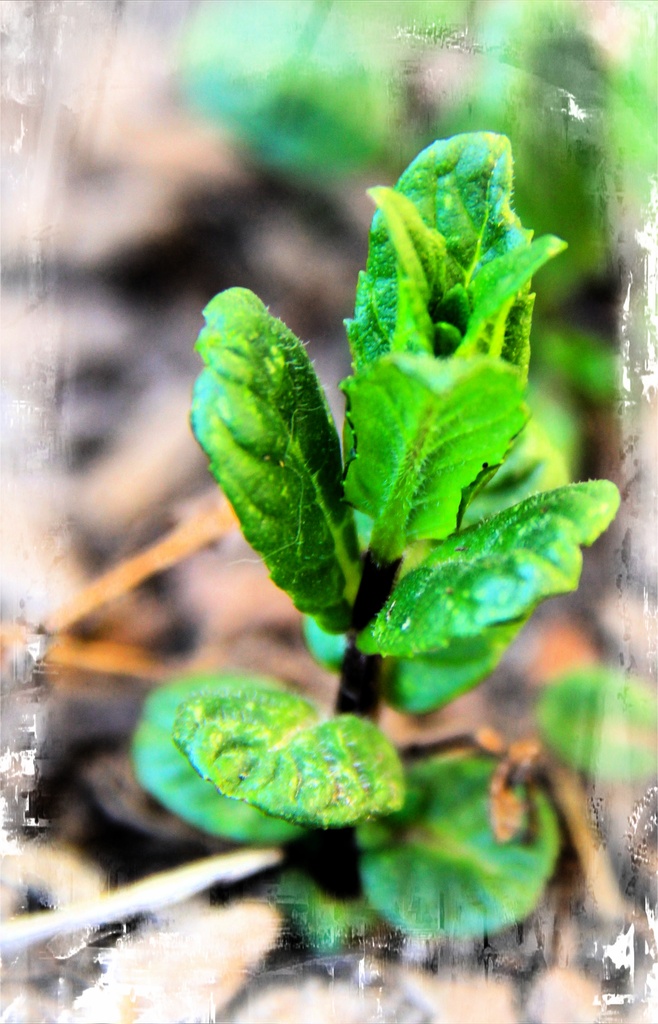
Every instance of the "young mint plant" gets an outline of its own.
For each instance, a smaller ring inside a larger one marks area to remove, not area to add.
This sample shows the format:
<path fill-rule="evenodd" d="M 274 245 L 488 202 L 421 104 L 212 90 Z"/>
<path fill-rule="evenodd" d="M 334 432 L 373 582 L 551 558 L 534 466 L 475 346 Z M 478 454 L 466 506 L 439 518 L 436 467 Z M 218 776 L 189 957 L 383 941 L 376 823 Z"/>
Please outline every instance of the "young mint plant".
<path fill-rule="evenodd" d="M 435 710 L 485 679 L 540 601 L 577 588 L 582 563 L 581 546 L 592 544 L 614 517 L 620 496 L 608 481 L 575 484 L 533 494 L 548 446 L 539 433 L 528 433 L 526 395 L 533 300 L 531 277 L 566 246 L 552 235 L 533 240 L 512 209 L 512 157 L 506 137 L 476 132 L 436 142 L 420 153 L 393 188 L 377 188 L 366 270 L 359 275 L 354 317 L 346 323 L 354 371 L 341 386 L 347 403 L 343 448 L 304 345 L 250 291 L 232 287 L 209 303 L 197 348 L 205 364 L 194 391 L 191 425 L 249 541 L 306 619 L 306 640 L 320 662 L 340 669 L 335 715 L 324 719 L 308 701 L 264 680 L 231 677 L 193 686 L 166 705 L 166 717 L 186 770 L 185 787 L 201 785 L 219 800 L 212 830 L 239 839 L 231 808 L 248 806 L 253 814 L 243 835 L 254 839 L 262 819 L 288 829 L 330 829 L 323 846 L 336 852 L 334 870 L 358 857 L 351 884 L 336 887 L 353 900 L 363 900 L 397 926 L 432 934 L 443 929 L 459 936 L 494 930 L 530 912 L 553 869 L 559 845 L 557 819 L 548 797 L 541 793 L 510 839 L 502 840 L 491 826 L 488 810 L 495 766 L 488 757 L 453 753 L 408 763 L 375 724 L 382 702 L 416 715 Z M 160 785 L 148 765 L 148 743 L 136 744 L 139 777 L 167 804 L 171 785 Z M 319 889 L 311 887 L 320 917 L 327 917 Z"/>

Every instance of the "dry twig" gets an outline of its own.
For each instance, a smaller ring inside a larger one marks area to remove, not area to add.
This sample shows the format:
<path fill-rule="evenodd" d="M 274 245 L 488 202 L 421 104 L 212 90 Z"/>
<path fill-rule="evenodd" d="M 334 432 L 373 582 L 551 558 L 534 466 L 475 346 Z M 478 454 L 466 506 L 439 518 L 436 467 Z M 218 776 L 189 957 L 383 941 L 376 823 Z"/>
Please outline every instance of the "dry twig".
<path fill-rule="evenodd" d="M 46 629 L 51 633 L 58 633 L 69 629 L 80 620 L 109 602 L 131 591 L 149 577 L 172 566 L 202 548 L 218 540 L 234 527 L 237 519 L 228 503 L 223 502 L 219 509 L 214 503 L 212 509 L 204 508 L 195 516 L 187 520 L 149 548 L 130 559 L 123 561 L 85 588 L 57 610 L 46 622 Z"/>
<path fill-rule="evenodd" d="M 69 932 L 125 920 L 140 914 L 177 903 L 217 883 L 230 884 L 275 866 L 281 862 L 284 853 L 278 848 L 262 848 L 212 856 L 172 870 L 159 873 L 94 900 L 71 905 L 61 909 L 22 915 L 4 924 L 0 939 L 0 951 L 13 950 Z"/>
<path fill-rule="evenodd" d="M 563 815 L 588 886 L 594 895 L 599 913 L 605 918 L 613 919 L 624 918 L 628 910 L 611 867 L 605 848 L 597 848 L 587 818 L 587 798 L 579 779 L 573 772 L 553 763 L 547 769 L 553 795 L 558 806 Z"/>
<path fill-rule="evenodd" d="M 159 680 L 171 674 L 172 669 L 170 665 L 152 657 L 140 647 L 109 641 L 84 641 L 64 636 L 55 641 L 47 652 L 47 662 L 63 667 L 112 675 L 123 675 L 151 680 Z"/>

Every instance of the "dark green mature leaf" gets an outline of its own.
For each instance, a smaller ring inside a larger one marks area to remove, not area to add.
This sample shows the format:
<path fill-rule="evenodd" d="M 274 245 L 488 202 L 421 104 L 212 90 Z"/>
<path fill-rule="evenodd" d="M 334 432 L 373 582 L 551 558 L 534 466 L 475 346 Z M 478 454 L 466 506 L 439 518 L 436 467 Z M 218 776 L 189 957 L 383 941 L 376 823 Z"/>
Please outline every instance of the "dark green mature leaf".
<path fill-rule="evenodd" d="M 249 290 L 235 288 L 218 294 L 204 310 L 207 326 L 201 332 L 196 346 L 207 366 L 196 382 L 192 410 L 192 428 L 209 458 L 212 471 L 237 513 L 246 538 L 264 559 L 275 583 L 290 594 L 298 609 L 315 616 L 326 629 L 340 633 L 349 626 L 351 603 L 355 596 L 360 573 L 356 537 L 351 510 L 342 500 L 340 446 L 324 396 L 302 344 Z"/>
<path fill-rule="evenodd" d="M 430 654 L 410 659 L 392 659 L 390 663 L 385 662 L 384 689 L 386 701 L 399 710 L 414 714 L 424 714 L 441 708 L 476 685 L 492 672 L 524 623 L 523 621 L 502 625 L 492 626 L 482 631 L 478 636 L 452 639 L 445 647 Z"/>
<path fill-rule="evenodd" d="M 550 683 L 542 694 L 537 711 L 542 737 L 568 765 L 606 780 L 640 779 L 653 776 L 656 772 L 658 752 L 658 706 L 655 693 L 648 686 L 601 666 L 592 666 L 571 673 L 557 681 Z"/>
<path fill-rule="evenodd" d="M 541 600 L 577 588 L 583 558 L 578 545 L 590 545 L 610 524 L 618 507 L 619 495 L 615 486 L 606 480 L 571 485 L 535 496 L 438 544 L 424 561 L 400 580 L 380 614 L 357 638 L 361 651 L 406 657 L 447 647 L 455 639 L 479 636 L 487 628 L 525 618 Z"/>
<path fill-rule="evenodd" d="M 370 548 L 381 561 L 395 561 L 410 541 L 427 538 L 442 539 L 455 529 L 464 491 L 486 467 L 499 464 L 527 418 L 521 378 L 511 367 L 488 359 L 438 361 L 428 356 L 391 354 L 342 384 L 348 398 L 348 416 L 352 429 L 355 454 L 348 465 L 345 487 L 346 497 L 356 508 L 374 519 Z"/>
<path fill-rule="evenodd" d="M 276 901 L 290 916 L 295 925 L 315 951 L 325 955 L 338 951 L 347 944 L 356 940 L 363 942 L 368 932 L 379 918 L 364 898 L 341 899 L 331 896 L 322 889 L 304 872 L 297 870 L 287 870 L 281 877 L 276 890 Z"/>
<path fill-rule="evenodd" d="M 505 843 L 496 842 L 489 820 L 489 789 L 495 765 L 489 758 L 456 756 L 429 759 L 412 767 L 408 773 L 408 795 L 401 813 L 358 829 L 358 837 L 364 851 L 359 862 L 365 893 L 373 906 L 393 924 L 405 930 L 430 936 L 442 933 L 461 938 L 490 934 L 525 917 L 535 906 L 553 870 L 559 847 L 559 832 L 555 813 L 543 793 L 533 794 L 534 813 L 528 816 L 528 835 Z"/>
<path fill-rule="evenodd" d="M 133 738 L 132 757 L 136 776 L 141 785 L 165 807 L 187 822 L 204 831 L 240 842 L 273 843 L 288 842 L 303 835 L 303 830 L 280 819 L 275 819 L 244 803 L 222 797 L 211 784 L 201 779 L 173 742 L 172 730 L 177 710 L 181 702 L 200 692 L 208 694 L 244 689 L 245 685 L 254 690 L 279 688 L 281 684 L 264 677 L 194 675 L 158 688 L 146 700 L 140 723 Z"/>
<path fill-rule="evenodd" d="M 483 266 L 492 260 L 529 243 L 532 234 L 523 228 L 512 208 L 512 161 L 510 144 L 506 137 L 478 131 L 435 142 L 420 153 L 399 179 L 394 189 L 413 203 L 425 225 L 443 236 L 447 248 L 446 289 L 458 284 L 468 287 Z M 346 323 L 354 364 L 357 369 L 390 351 L 395 330 L 398 304 L 398 262 L 384 214 L 377 210 L 372 222 L 366 271 L 359 275 L 354 318 Z"/>
<path fill-rule="evenodd" d="M 403 772 L 396 752 L 381 732 L 369 721 L 347 714 L 319 723 L 316 709 L 302 698 L 283 692 L 254 691 L 247 689 L 193 699 L 180 708 L 174 728 L 174 739 L 202 777 L 211 780 L 224 795 L 245 801 L 272 815 L 307 827 L 346 827 L 373 815 L 387 813 L 400 807 L 404 796 Z"/>

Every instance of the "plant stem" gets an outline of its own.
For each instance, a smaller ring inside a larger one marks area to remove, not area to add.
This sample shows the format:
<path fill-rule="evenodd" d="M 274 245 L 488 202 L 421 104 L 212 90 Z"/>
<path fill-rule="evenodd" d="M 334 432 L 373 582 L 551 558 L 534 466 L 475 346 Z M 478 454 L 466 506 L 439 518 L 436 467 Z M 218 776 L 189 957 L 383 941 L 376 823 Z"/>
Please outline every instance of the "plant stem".
<path fill-rule="evenodd" d="M 376 708 L 379 698 L 379 676 L 381 661 L 380 655 L 365 655 L 356 648 L 356 634 L 366 626 L 378 613 L 384 605 L 391 591 L 400 560 L 379 565 L 369 550 L 365 557 L 363 571 L 352 613 L 352 620 L 347 649 L 343 660 L 340 684 L 335 710 L 339 713 L 351 712 L 360 715 L 371 715 Z"/>
<path fill-rule="evenodd" d="M 306 837 L 289 847 L 288 854 L 289 863 L 304 870 L 323 891 L 334 899 L 343 900 L 355 899 L 362 895 L 355 828 L 349 827 L 308 833 Z"/>
<path fill-rule="evenodd" d="M 337 713 L 352 713 L 360 715 L 370 715 L 376 708 L 379 696 L 379 670 L 381 659 L 379 655 L 365 655 L 356 648 L 355 635 L 352 631 L 348 639 L 348 646 L 343 659 L 341 677 L 336 706 Z"/>

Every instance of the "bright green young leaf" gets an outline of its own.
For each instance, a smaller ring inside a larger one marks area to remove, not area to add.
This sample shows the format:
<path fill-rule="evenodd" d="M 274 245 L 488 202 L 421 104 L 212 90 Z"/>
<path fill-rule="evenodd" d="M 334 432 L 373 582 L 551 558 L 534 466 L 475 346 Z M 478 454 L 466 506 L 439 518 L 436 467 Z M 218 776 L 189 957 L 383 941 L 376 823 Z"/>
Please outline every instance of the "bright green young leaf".
<path fill-rule="evenodd" d="M 527 916 L 535 907 L 555 865 L 559 847 L 559 832 L 555 813 L 543 793 L 532 793 L 533 808 L 527 813 L 527 835 L 504 843 L 496 841 L 489 819 L 489 789 L 495 765 L 489 758 L 456 756 L 429 759 L 412 767 L 408 774 L 408 795 L 402 813 L 359 828 L 358 837 L 364 851 L 359 862 L 365 892 L 371 904 L 391 923 L 407 931 L 429 936 L 441 934 L 462 938 L 489 935 Z"/>
<path fill-rule="evenodd" d="M 444 648 L 457 638 L 477 637 L 488 627 L 511 623 L 527 616 L 541 600 L 577 588 L 583 558 L 578 545 L 590 545 L 609 525 L 618 509 L 619 495 L 615 486 L 607 481 L 594 481 L 569 486 L 534 496 L 484 522 L 456 534 L 434 548 L 425 561 L 402 577 L 378 617 L 359 635 L 359 647 L 363 652 L 407 657 Z"/>
<path fill-rule="evenodd" d="M 218 294 L 204 310 L 207 325 L 201 332 L 196 346 L 207 366 L 196 382 L 191 416 L 194 433 L 209 458 L 211 470 L 236 511 L 246 539 L 261 554 L 275 583 L 289 593 L 299 610 L 313 615 L 328 631 L 340 632 L 349 627 L 351 603 L 355 597 L 360 571 L 352 512 L 342 499 L 340 445 L 324 396 L 302 344 L 249 290 L 236 288 Z"/>
<path fill-rule="evenodd" d="M 602 666 L 592 666 L 569 674 L 565 677 L 548 685 L 542 694 L 537 710 L 538 720 L 543 738 L 567 764 L 576 769 L 610 781 L 647 778 L 655 775 L 658 759 L 658 708 L 655 694 L 649 687 Z"/>
<path fill-rule="evenodd" d="M 395 189 L 413 203 L 425 225 L 442 236 L 447 248 L 446 289 L 458 284 L 468 287 L 481 268 L 495 258 L 529 243 L 531 234 L 523 228 L 512 208 L 512 161 L 510 144 L 506 137 L 485 132 L 475 132 L 435 142 L 420 153 L 397 182 Z M 377 211 L 372 222 L 366 271 L 359 275 L 354 318 L 346 323 L 354 363 L 356 370 L 391 350 L 396 324 L 398 275 L 396 254 L 383 212 Z"/>
<path fill-rule="evenodd" d="M 362 942 L 370 929 L 378 920 L 378 916 L 363 897 L 351 899 L 338 899 L 327 894 L 304 872 L 297 870 L 288 870 L 282 874 L 276 890 L 276 903 L 285 909 L 297 928 L 317 953 L 326 955 L 337 952 L 351 942 L 357 941 Z"/>
<path fill-rule="evenodd" d="M 236 841 L 265 844 L 287 842 L 300 837 L 303 830 L 282 820 L 273 818 L 246 804 L 222 797 L 212 785 L 201 779 L 173 742 L 172 730 L 178 706 L 193 694 L 242 690 L 247 686 L 253 690 L 280 688 L 276 681 L 261 677 L 196 675 L 157 688 L 147 698 L 140 723 L 133 738 L 132 757 L 135 773 L 140 784 L 167 809 L 201 830 Z"/>
<path fill-rule="evenodd" d="M 520 294 L 509 310 L 505 331 L 505 337 L 501 355 L 504 360 L 516 366 L 527 376 L 530 354 L 530 336 L 535 298 L 535 294 L 526 290 Z"/>
<path fill-rule="evenodd" d="M 383 214 L 393 247 L 396 253 L 398 270 L 397 283 L 398 288 L 395 330 L 391 342 L 391 351 L 434 353 L 434 328 L 430 311 L 443 296 L 445 290 L 446 256 L 445 241 L 439 233 L 426 227 L 413 203 L 403 195 L 391 188 L 373 188 L 369 193 Z"/>
<path fill-rule="evenodd" d="M 437 710 L 471 689 L 491 673 L 524 623 L 524 621 L 492 626 L 484 630 L 478 636 L 453 639 L 443 648 L 426 655 L 410 659 L 391 659 L 390 664 L 385 661 L 384 692 L 386 701 L 398 710 L 414 714 L 423 714 Z"/>
<path fill-rule="evenodd" d="M 455 529 L 464 489 L 485 469 L 499 464 L 527 418 L 522 381 L 516 371 L 502 363 L 481 358 L 471 361 L 437 360 L 430 357 L 393 354 L 378 360 L 374 365 L 344 382 L 355 453 L 348 465 L 345 486 L 346 498 L 359 510 L 374 518 L 370 545 L 376 557 L 385 562 L 399 558 L 410 541 L 427 538 L 442 539 Z"/>
<path fill-rule="evenodd" d="M 457 353 L 468 357 L 480 353 L 517 359 L 519 367 L 526 375 L 529 356 L 529 336 L 527 345 L 516 345 L 510 348 L 508 319 L 515 302 L 526 297 L 532 276 L 548 261 L 566 248 L 566 243 L 554 236 L 548 235 L 499 256 L 483 265 L 474 277 L 470 289 L 472 304 L 472 312 L 468 322 L 468 329 Z"/>
<path fill-rule="evenodd" d="M 387 813 L 400 807 L 404 794 L 403 771 L 393 746 L 370 721 L 347 714 L 319 723 L 316 709 L 302 698 L 283 692 L 255 692 L 246 687 L 240 692 L 227 689 L 226 693 L 190 700 L 180 708 L 174 727 L 174 739 L 201 776 L 210 780 L 223 795 L 248 802 L 269 814 L 303 826 L 323 828 L 349 826 L 371 816 Z"/>

